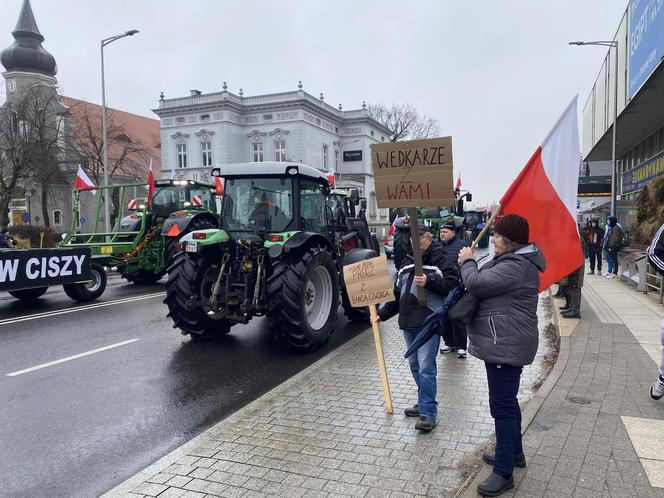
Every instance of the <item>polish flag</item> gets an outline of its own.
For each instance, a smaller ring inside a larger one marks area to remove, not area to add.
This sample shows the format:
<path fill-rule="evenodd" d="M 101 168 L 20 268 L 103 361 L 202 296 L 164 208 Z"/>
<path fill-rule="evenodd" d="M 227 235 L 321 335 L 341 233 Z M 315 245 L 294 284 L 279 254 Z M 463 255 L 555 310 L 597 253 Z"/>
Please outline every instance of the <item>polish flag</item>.
<path fill-rule="evenodd" d="M 150 160 L 148 173 L 147 177 L 148 189 L 148 207 L 152 207 L 155 188 L 155 184 L 153 170 L 152 168 L 153 160 L 151 156 Z"/>
<path fill-rule="evenodd" d="M 460 174 L 459 175 L 456 184 L 455 188 L 458 189 L 460 189 L 462 184 Z"/>
<path fill-rule="evenodd" d="M 93 195 L 96 195 L 96 190 L 97 188 L 92 181 L 88 176 L 80 165 L 79 166 L 74 187 L 75 190 L 87 190 L 91 191 Z"/>
<path fill-rule="evenodd" d="M 223 196 L 224 192 L 224 189 L 222 181 L 220 177 L 216 177 L 214 178 L 215 188 L 215 195 L 219 196 Z"/>
<path fill-rule="evenodd" d="M 581 153 L 580 154 L 577 111 L 577 97 L 569 105 L 552 130 L 524 167 L 500 201 L 502 208 L 501 214 L 517 214 L 524 217 L 529 221 L 530 239 L 540 247 L 546 259 L 546 270 L 540 276 L 540 292 L 579 268 L 584 261 L 576 219 L 576 203 Z"/>
<path fill-rule="evenodd" d="M 395 232 L 395 225 L 394 220 L 388 230 L 387 235 L 388 237 L 392 236 Z"/>
<path fill-rule="evenodd" d="M 335 186 L 335 174 L 333 169 L 331 169 L 328 171 L 327 178 L 331 188 L 334 188 Z"/>

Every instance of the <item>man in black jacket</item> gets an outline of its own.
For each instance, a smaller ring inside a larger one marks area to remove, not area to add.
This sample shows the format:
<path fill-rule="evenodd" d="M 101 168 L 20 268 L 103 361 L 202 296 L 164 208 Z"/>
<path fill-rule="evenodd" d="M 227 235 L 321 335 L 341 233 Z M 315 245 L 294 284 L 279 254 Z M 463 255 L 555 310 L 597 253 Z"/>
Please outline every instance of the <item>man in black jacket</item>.
<path fill-rule="evenodd" d="M 590 221 L 590 226 L 583 236 L 585 241 L 586 251 L 588 253 L 590 262 L 590 270 L 589 275 L 593 275 L 595 272 L 596 262 L 598 275 L 601 275 L 602 269 L 602 254 L 605 231 L 600 227 L 597 218 Z"/>
<path fill-rule="evenodd" d="M 386 304 L 378 311 L 378 320 L 386 320 L 399 313 L 398 325 L 404 332 L 405 341 L 408 348 L 412 344 L 422 323 L 435 310 L 439 308 L 447 295 L 459 282 L 459 274 L 456 264 L 448 258 L 439 244 L 434 244 L 432 235 L 421 225 L 419 229 L 423 264 L 423 275 L 416 277 L 413 260 L 406 259 L 396 276 L 394 289 L 396 300 Z M 418 389 L 418 404 L 405 410 L 406 417 L 419 417 L 415 426 L 416 430 L 429 431 L 436 427 L 437 404 L 436 398 L 437 386 L 437 368 L 436 361 L 440 339 L 440 335 L 435 335 L 420 347 L 409 359 L 410 368 Z M 425 291 L 425 306 L 419 306 L 417 295 L 417 287 L 423 287 Z"/>
<path fill-rule="evenodd" d="M 647 254 L 649 261 L 664 278 L 664 223 L 658 230 L 651 244 L 647 250 Z M 661 356 L 659 368 L 659 375 L 657 379 L 651 387 L 650 394 L 653 399 L 658 400 L 664 396 L 664 319 L 662 319 L 660 332 L 661 350 Z"/>

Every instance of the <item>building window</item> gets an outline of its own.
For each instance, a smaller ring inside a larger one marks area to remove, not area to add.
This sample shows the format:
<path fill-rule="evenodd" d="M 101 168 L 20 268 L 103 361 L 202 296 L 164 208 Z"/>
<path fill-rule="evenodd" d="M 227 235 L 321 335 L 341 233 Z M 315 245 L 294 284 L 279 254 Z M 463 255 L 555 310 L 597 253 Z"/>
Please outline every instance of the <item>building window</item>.
<path fill-rule="evenodd" d="M 178 168 L 187 168 L 187 150 L 186 144 L 176 144 L 176 151 Z"/>
<path fill-rule="evenodd" d="M 278 140 L 274 142 L 275 156 L 275 161 L 282 162 L 286 161 L 286 144 L 285 140 Z"/>
<path fill-rule="evenodd" d="M 263 145 L 262 141 L 257 143 L 253 143 L 252 146 L 253 158 L 253 162 L 263 162 L 264 160 L 263 149 Z"/>
<path fill-rule="evenodd" d="M 374 132 L 372 129 L 370 133 L 372 138 L 373 136 L 374 138 Z"/>
<path fill-rule="evenodd" d="M 323 162 L 323 170 L 327 171 L 328 169 L 328 145 L 324 144 L 323 143 L 322 149 L 323 159 L 322 164 Z"/>
<path fill-rule="evenodd" d="M 202 166 L 212 166 L 212 152 L 211 143 L 208 141 L 201 143 L 202 157 Z"/>
<path fill-rule="evenodd" d="M 62 226 L 63 223 L 62 218 L 62 211 L 60 210 L 54 210 L 53 213 L 53 225 L 56 226 Z"/>

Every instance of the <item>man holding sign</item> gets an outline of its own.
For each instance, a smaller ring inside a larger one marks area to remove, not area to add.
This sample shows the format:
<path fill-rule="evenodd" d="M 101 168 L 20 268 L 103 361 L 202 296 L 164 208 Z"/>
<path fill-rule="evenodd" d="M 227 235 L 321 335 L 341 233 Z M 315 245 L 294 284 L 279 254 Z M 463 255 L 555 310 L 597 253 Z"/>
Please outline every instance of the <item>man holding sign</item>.
<path fill-rule="evenodd" d="M 403 330 L 407 348 L 412 344 L 422 323 L 432 312 L 441 306 L 447 294 L 459 284 L 459 275 L 455 263 L 447 258 L 446 254 L 438 244 L 433 244 L 432 234 L 428 232 L 424 226 L 419 226 L 419 247 L 422 253 L 423 275 L 416 276 L 415 265 L 412 259 L 407 258 L 399 270 L 395 281 L 394 292 L 396 300 L 386 304 L 378 311 L 378 320 L 386 320 L 399 313 L 399 327 Z M 434 335 L 430 340 L 419 348 L 416 353 L 409 357 L 410 368 L 418 390 L 418 404 L 405 410 L 406 417 L 419 417 L 415 426 L 416 430 L 429 431 L 436 427 L 437 404 L 436 398 L 437 386 L 437 368 L 436 361 L 440 340 L 440 335 Z M 425 305 L 418 305 L 418 287 L 423 288 L 425 292 Z"/>

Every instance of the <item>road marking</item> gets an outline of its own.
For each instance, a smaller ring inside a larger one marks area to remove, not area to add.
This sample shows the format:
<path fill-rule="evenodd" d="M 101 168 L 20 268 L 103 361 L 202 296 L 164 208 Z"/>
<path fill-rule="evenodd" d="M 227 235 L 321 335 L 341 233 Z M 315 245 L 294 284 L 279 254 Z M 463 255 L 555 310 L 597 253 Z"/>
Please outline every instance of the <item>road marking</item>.
<path fill-rule="evenodd" d="M 79 312 L 99 308 L 148 299 L 156 297 L 165 296 L 165 292 L 156 293 L 128 298 L 117 299 L 117 300 L 86 305 L 60 310 L 39 313 L 18 318 L 13 318 L 0 320 L 0 326 L 6 325 L 43 318 L 47 318 L 60 315 Z"/>
<path fill-rule="evenodd" d="M 137 338 L 128 340 L 124 341 L 78 354 L 57 360 L 34 366 L 29 368 L 6 374 L 8 376 L 12 377 L 59 364 L 76 359 L 125 345 L 141 340 Z"/>

